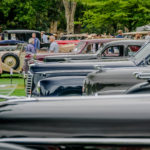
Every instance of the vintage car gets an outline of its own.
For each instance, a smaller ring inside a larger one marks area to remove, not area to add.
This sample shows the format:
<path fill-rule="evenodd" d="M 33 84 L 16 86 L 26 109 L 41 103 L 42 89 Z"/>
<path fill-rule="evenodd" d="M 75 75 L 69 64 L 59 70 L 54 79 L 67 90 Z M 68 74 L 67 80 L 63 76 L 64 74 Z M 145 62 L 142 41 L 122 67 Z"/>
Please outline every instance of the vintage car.
<path fill-rule="evenodd" d="M 80 55 L 73 55 L 67 54 L 69 55 L 51 56 L 46 56 L 44 60 L 46 62 L 66 61 L 77 60 L 83 60 L 106 59 L 123 59 L 123 58 L 125 59 L 130 56 L 133 56 L 141 47 L 145 42 L 145 40 L 135 40 L 113 39 L 103 39 L 99 40 L 94 40 L 84 41 L 80 42 L 76 48 L 78 48 L 77 53 L 79 50 Z M 87 51 L 89 45 L 91 50 L 89 52 Z M 82 45 L 83 43 L 84 47 L 80 46 L 80 44 Z M 101 47 L 98 46 L 101 45 Z M 114 40 L 116 41 L 111 41 Z"/>
<path fill-rule="evenodd" d="M 78 51 L 70 53 L 51 53 L 53 54 L 49 53 L 46 49 L 46 51 L 42 51 L 42 53 L 39 53 L 39 51 L 36 55 L 36 59 L 34 56 L 34 60 L 35 59 L 39 61 L 43 61 L 45 57 L 48 57 L 49 55 L 48 61 L 54 62 L 59 61 L 59 62 L 63 60 L 62 59 L 66 61 L 66 59 L 69 60 L 66 58 L 70 57 L 72 58 L 76 58 L 80 59 L 79 58 L 84 60 L 85 58 L 87 61 L 87 58 L 96 59 L 94 60 L 99 61 L 97 58 L 96 60 L 97 56 L 96 54 L 90 54 L 89 56 L 85 54 L 83 55 L 80 54 L 83 53 L 87 53 L 87 47 L 91 48 L 90 52 L 91 51 L 93 51 L 92 47 L 95 45 L 102 44 L 112 41 L 119 40 L 121 39 L 117 39 L 113 38 L 111 39 L 105 39 L 89 40 L 84 40 L 82 41 L 84 45 L 84 47 L 81 47 L 79 46 L 80 44 L 76 47 L 78 47 Z M 134 48 L 136 45 L 138 48 L 142 46 L 142 43 L 143 45 L 145 41 L 137 41 L 139 42 L 133 41 L 133 43 L 128 41 L 128 44 L 133 44 Z M 28 54 L 30 55 L 26 55 L 26 59 L 29 60 L 33 58 L 33 56 L 32 54 Z M 28 63 L 26 63 L 26 68 L 25 66 L 26 70 L 25 68 L 26 72 L 25 70 L 26 73 L 28 69 Z M 121 57 L 121 59 L 126 59 L 125 57 Z M 75 56 L 78 55 L 77 57 L 72 57 Z M 61 56 L 62 54 L 62 57 L 60 57 L 58 56 Z M 124 44 L 123 44 L 124 46 L 123 47 L 126 45 Z M 56 56 L 56 57 L 53 57 L 52 56 L 55 56 Z M 98 49 L 97 45 L 95 48 L 97 47 Z M 30 65 L 32 63 L 31 61 Z M 59 58 L 57 58 L 57 55 L 58 57 Z M 52 57 L 52 58 L 51 60 L 51 56 Z"/>
<path fill-rule="evenodd" d="M 9 146 L 12 144 L 17 144 L 16 148 L 22 146 L 28 149 L 41 150 L 75 150 L 79 149 L 84 150 L 120 150 L 124 149 L 129 150 L 148 150 L 150 147 L 150 101 L 150 95 L 117 95 L 119 96 L 83 97 L 75 97 L 47 98 L 37 98 L 31 99 L 27 98 L 23 99 L 13 99 L 6 101 L 0 103 L 0 146 Z M 14 146 L 12 145 L 12 150 L 13 150 Z M 26 150 L 25 148 L 22 150 Z"/>
<path fill-rule="evenodd" d="M 55 53 L 51 54 L 47 53 L 43 53 L 39 55 L 36 56 L 37 60 L 43 61 L 46 56 L 54 56 L 63 55 L 63 57 L 68 55 L 72 55 L 83 54 L 81 53 L 86 54 L 87 52 L 87 48 L 89 45 L 89 51 L 93 51 L 92 50 L 93 45 L 98 44 L 102 44 L 113 41 L 118 40 L 120 39 L 111 38 L 113 39 L 104 39 L 88 40 L 84 40 L 76 46 L 75 50 L 71 53 Z M 33 57 L 34 56 L 30 55 L 28 57 L 29 59 Z M 97 55 L 93 56 L 96 57 L 96 56 Z M 98 51 L 98 46 L 97 49 Z M 140 41 L 139 42 L 140 44 Z"/>
<path fill-rule="evenodd" d="M 105 94 L 107 93 L 108 94 L 112 93 L 112 90 L 121 90 L 120 93 L 122 93 L 122 91 L 126 90 L 136 84 L 142 82 L 142 80 L 139 80 L 135 78 L 133 74 L 135 74 L 135 75 L 140 72 L 149 73 L 150 57 L 150 53 L 148 52 L 150 47 L 150 42 L 149 42 L 132 58 L 133 60 L 133 62 L 137 65 L 134 67 L 130 67 L 118 68 L 115 66 L 114 65 L 113 69 L 106 69 L 105 70 L 106 66 L 97 66 L 98 71 L 88 74 L 88 75 L 85 80 L 84 85 L 84 93 L 86 93 L 86 95 L 93 95 L 98 92 L 98 93 Z"/>
<path fill-rule="evenodd" d="M 2 70 L 5 72 L 10 72 L 10 69 L 13 69 L 13 73 L 14 72 L 18 73 L 22 71 L 22 68 L 24 64 L 25 52 L 25 48 L 27 44 L 25 43 L 19 43 L 18 45 L 13 47 L 14 48 L 13 50 L 11 45 L 10 49 L 8 45 L 6 49 L 6 47 L 0 51 L 0 55 L 2 66 Z"/>
<path fill-rule="evenodd" d="M 142 69 L 146 69 L 143 71 L 145 71 L 150 68 L 144 67 L 142 66 L 147 65 L 149 64 L 150 52 L 149 53 L 150 42 L 146 43 L 134 57 L 128 60 L 120 61 L 115 61 L 111 59 L 107 59 L 107 61 L 95 61 L 87 62 L 89 61 L 84 62 L 78 61 L 80 62 L 60 63 L 37 63 L 30 66 L 30 71 L 28 72 L 27 83 L 27 95 L 32 95 L 33 90 L 37 87 L 37 82 L 44 78 L 45 72 L 50 72 L 49 74 L 53 73 L 51 72 L 54 71 L 68 71 L 66 70 L 77 72 L 75 71 L 82 70 L 82 71 L 87 70 L 93 71 L 97 68 L 98 72 L 108 72 L 106 71 L 101 71 L 101 68 L 108 68 L 109 71 L 109 68 L 135 68 L 136 72 L 141 66 Z M 129 71 L 127 71 L 127 74 L 129 74 Z M 37 79 L 37 75 L 38 76 L 38 80 L 34 80 Z M 61 76 L 61 75 L 62 74 L 58 75 Z M 134 72 L 130 73 L 131 74 Z M 120 73 L 122 73 L 121 71 Z M 40 74 L 37 74 L 38 73 Z"/>
<path fill-rule="evenodd" d="M 47 88 L 49 88 L 57 90 L 58 89 L 66 84 L 66 87 L 71 86 L 69 87 L 73 87 L 73 85 L 72 83 L 76 84 L 76 88 L 78 86 L 80 87 L 82 83 L 83 86 L 83 82 L 81 82 L 85 79 L 83 77 L 87 76 L 86 75 L 94 70 L 94 66 L 92 66 L 85 69 L 83 71 L 82 67 L 77 69 L 75 67 L 71 69 L 62 70 L 57 68 L 54 68 L 50 71 L 44 68 L 44 70 L 39 70 L 41 69 L 36 70 L 32 70 L 32 72 L 30 68 L 30 72 L 28 74 L 26 85 L 26 95 L 29 96 L 45 96 L 46 91 L 45 93 L 44 89 L 48 91 L 49 90 L 50 92 L 50 89 Z M 46 83 L 46 87 L 44 83 L 46 78 L 47 80 L 48 78 L 47 83 L 50 83 L 50 84 L 51 85 L 47 84 Z M 75 81 L 70 82 L 69 78 L 70 79 L 73 78 L 74 76 Z M 55 80 L 56 78 L 60 80 L 61 82 L 58 82 Z M 77 81 L 77 80 L 80 76 L 80 82 Z M 55 83 L 56 85 L 56 87 L 53 83 L 52 85 L 51 82 Z M 41 86 L 43 86 L 43 88 L 41 91 Z M 63 81 L 63 79 L 65 76 L 65 80 Z M 62 85 L 62 80 L 64 83 Z M 57 93 L 53 90 L 55 93 L 56 95 Z M 60 94 L 60 93 L 58 94 L 59 96 Z M 77 94 L 80 92 L 76 93 Z M 54 82 L 53 80 L 54 79 Z M 51 81 L 48 81 L 49 80 Z"/>
<path fill-rule="evenodd" d="M 5 30 L 2 32 L 4 40 L 18 40 L 26 42 L 28 42 L 29 38 L 33 37 L 32 36 L 32 33 L 36 33 L 37 38 L 41 39 L 41 35 L 39 31 L 33 30 Z"/>
<path fill-rule="evenodd" d="M 135 78 L 139 79 L 139 81 L 134 79 L 133 77 L 131 80 L 131 73 L 133 70 L 132 71 L 130 67 L 129 71 L 130 76 L 129 79 L 127 74 L 128 73 L 123 71 L 125 70 L 123 69 L 119 70 L 124 72 L 123 73 L 125 73 L 125 75 L 124 77 L 126 78 L 123 79 L 119 77 L 118 82 L 116 81 L 118 80 L 113 78 L 114 82 L 112 82 L 109 78 L 108 81 L 109 82 L 111 83 L 109 84 L 104 83 L 100 84 L 97 81 L 97 84 L 94 83 L 91 87 L 91 85 L 84 85 L 84 88 L 81 90 L 86 93 L 82 94 L 85 95 L 96 95 L 94 96 L 101 95 L 108 95 L 125 94 L 149 94 L 150 92 L 150 81 L 149 83 L 150 77 L 150 73 L 147 72 L 147 73 L 143 71 L 144 72 L 135 72 L 133 73 L 135 77 Z M 146 80 L 144 83 L 143 80 Z M 106 87 L 102 87 L 102 85 L 104 86 Z M 112 88 L 113 86 L 114 84 L 114 88 Z M 142 71 L 142 69 L 139 70 Z M 127 77 L 125 77 L 126 75 L 127 75 Z M 104 82 L 107 80 L 103 79 L 105 80 Z M 126 81 L 126 82 L 124 81 L 125 79 Z M 119 72 L 118 74 L 120 75 Z M 118 77 L 117 74 L 116 76 Z M 85 89 L 86 87 L 86 91 Z M 95 76 L 94 77 L 95 79 Z"/>

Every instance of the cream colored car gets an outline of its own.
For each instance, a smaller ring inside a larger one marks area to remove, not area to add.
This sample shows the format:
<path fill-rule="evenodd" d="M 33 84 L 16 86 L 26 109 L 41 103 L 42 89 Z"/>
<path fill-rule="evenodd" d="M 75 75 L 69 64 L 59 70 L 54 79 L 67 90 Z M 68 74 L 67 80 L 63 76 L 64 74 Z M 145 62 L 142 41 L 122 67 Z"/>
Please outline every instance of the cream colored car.
<path fill-rule="evenodd" d="M 25 53 L 24 51 L 26 44 L 18 44 L 15 50 L 3 51 L 0 52 L 1 64 L 3 72 L 10 72 L 10 70 L 13 70 L 14 73 L 20 73 L 22 70 L 22 68 L 24 64 Z"/>

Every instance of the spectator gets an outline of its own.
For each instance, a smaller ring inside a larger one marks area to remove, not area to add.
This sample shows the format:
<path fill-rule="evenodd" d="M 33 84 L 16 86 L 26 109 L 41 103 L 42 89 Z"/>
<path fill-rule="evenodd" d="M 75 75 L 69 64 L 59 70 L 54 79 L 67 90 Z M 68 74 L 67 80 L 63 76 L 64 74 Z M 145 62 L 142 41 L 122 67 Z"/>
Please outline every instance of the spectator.
<path fill-rule="evenodd" d="M 2 34 L 0 34 L 0 41 L 4 40 L 3 39 Z"/>
<path fill-rule="evenodd" d="M 40 49 L 40 41 L 37 37 L 36 39 L 36 33 L 32 33 L 32 37 L 34 40 L 34 47 L 36 50 L 36 51 Z"/>
<path fill-rule="evenodd" d="M 51 42 L 49 50 L 50 53 L 58 53 L 59 51 L 59 47 L 57 43 L 55 41 L 55 36 L 50 36 L 50 44 Z"/>
<path fill-rule="evenodd" d="M 138 33 L 136 34 L 134 39 L 137 40 L 141 39 L 141 34 Z"/>
<path fill-rule="evenodd" d="M 150 31 L 149 31 L 147 36 L 145 38 L 146 40 L 150 40 Z"/>
<path fill-rule="evenodd" d="M 44 31 L 41 31 L 41 39 L 42 43 L 48 43 L 48 41 L 47 34 L 46 36 Z"/>
<path fill-rule="evenodd" d="M 118 36 L 117 34 L 116 38 L 123 38 L 123 34 L 122 30 L 118 30 Z"/>
<path fill-rule="evenodd" d="M 32 38 L 30 38 L 29 41 L 29 43 L 26 48 L 26 53 L 36 54 L 36 50 L 34 46 L 34 41 L 36 41 Z"/>

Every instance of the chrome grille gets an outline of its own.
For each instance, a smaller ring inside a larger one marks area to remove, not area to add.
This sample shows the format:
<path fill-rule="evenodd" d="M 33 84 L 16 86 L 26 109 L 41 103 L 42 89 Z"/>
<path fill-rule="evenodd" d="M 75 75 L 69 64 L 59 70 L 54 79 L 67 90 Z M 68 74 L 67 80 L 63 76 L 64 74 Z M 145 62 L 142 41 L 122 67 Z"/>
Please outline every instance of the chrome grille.
<path fill-rule="evenodd" d="M 28 72 L 26 83 L 26 96 L 31 96 L 32 92 L 31 94 L 32 87 L 32 83 L 33 75 L 29 73 Z"/>

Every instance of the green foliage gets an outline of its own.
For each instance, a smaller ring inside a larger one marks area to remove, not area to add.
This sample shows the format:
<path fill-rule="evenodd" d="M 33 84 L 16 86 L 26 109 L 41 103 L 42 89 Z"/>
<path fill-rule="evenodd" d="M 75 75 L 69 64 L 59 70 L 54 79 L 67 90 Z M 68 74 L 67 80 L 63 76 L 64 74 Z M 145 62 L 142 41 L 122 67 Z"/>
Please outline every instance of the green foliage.
<path fill-rule="evenodd" d="M 20 74 L 14 74 L 12 77 L 12 84 L 17 84 L 17 87 L 11 95 L 12 96 L 25 96 L 26 95 L 25 90 L 24 80 Z M 0 83 L 5 85 L 10 84 L 11 84 L 11 82 L 10 75 L 8 74 L 2 74 L 0 78 Z"/>
<path fill-rule="evenodd" d="M 106 32 L 113 33 L 118 29 L 124 29 L 124 27 L 128 28 L 130 31 L 135 29 L 136 27 L 144 25 L 150 23 L 150 9 L 149 11 L 150 5 L 150 0 L 107 0 L 103 1 L 98 1 L 90 5 L 89 4 L 89 9 L 84 12 L 84 15 L 81 19 L 80 17 L 80 22 L 82 22 L 83 31 L 86 32 L 91 32 L 102 33 Z M 95 6 L 95 7 L 92 6 L 96 5 Z"/>
<path fill-rule="evenodd" d="M 124 29 L 124 27 L 128 28 L 130 31 L 135 29 L 136 27 L 144 25 L 150 23 L 150 0 L 75 0 L 78 2 L 76 11 L 75 20 L 76 27 L 79 32 L 82 27 L 82 32 L 97 33 L 105 33 L 103 32 L 111 33 L 115 33 L 119 29 Z M 1 0 L 0 7 L 0 25 L 5 29 L 28 29 L 45 30 L 49 29 L 51 21 L 58 21 L 58 25 L 59 29 L 65 30 L 66 28 L 65 12 L 62 0 L 22 0 Z"/>
<path fill-rule="evenodd" d="M 10 29 L 23 28 L 30 29 L 43 30 L 47 30 L 50 26 L 50 21 L 55 20 L 59 20 L 60 17 L 64 12 L 60 10 L 63 9 L 62 0 L 31 0 L 2 0 L 0 7 L 0 23 L 4 28 Z"/>

